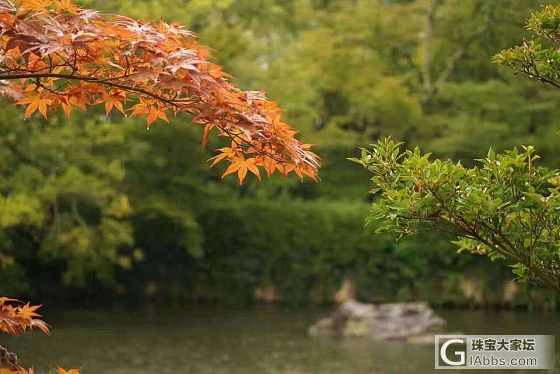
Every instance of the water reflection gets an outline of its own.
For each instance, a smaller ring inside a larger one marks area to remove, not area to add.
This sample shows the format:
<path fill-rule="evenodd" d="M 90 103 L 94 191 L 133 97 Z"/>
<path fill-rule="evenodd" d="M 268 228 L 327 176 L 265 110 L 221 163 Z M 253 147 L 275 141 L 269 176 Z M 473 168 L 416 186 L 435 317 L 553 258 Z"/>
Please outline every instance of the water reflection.
<path fill-rule="evenodd" d="M 75 310 L 56 313 L 51 311 L 46 317 L 55 327 L 51 338 L 36 334 L 19 338 L 3 338 L 2 342 L 19 353 L 21 362 L 32 362 L 41 374 L 59 366 L 81 367 L 84 373 L 140 374 L 183 373 L 219 374 L 286 373 L 302 374 L 306 373 L 412 374 L 437 372 L 433 369 L 433 347 L 413 345 L 396 342 L 374 342 L 362 339 L 339 339 L 309 338 L 305 335 L 306 327 L 329 311 L 322 309 L 290 310 L 281 308 L 263 307 L 242 310 L 203 306 L 185 308 L 151 308 L 139 310 Z M 473 334 L 480 333 L 558 333 L 560 329 L 560 317 L 554 313 L 466 311 L 441 311 L 442 315 L 449 321 L 449 330 Z"/>

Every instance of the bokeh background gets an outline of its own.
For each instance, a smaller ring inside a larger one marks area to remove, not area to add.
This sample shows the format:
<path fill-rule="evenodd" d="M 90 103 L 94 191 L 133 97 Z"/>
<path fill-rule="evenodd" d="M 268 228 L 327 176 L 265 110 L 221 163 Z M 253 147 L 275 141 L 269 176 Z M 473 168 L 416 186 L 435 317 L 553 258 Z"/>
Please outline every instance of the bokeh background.
<path fill-rule="evenodd" d="M 136 373 L 150 362 L 162 372 L 405 373 L 430 371 L 432 352 L 410 353 L 416 359 L 399 369 L 407 348 L 369 356 L 374 349 L 362 342 L 347 350 L 358 353 L 320 367 L 321 357 L 332 359 L 348 342 L 313 343 L 304 337 L 306 326 L 326 311 L 331 303 L 352 296 L 367 302 L 424 300 L 448 314 L 451 325 L 466 332 L 483 333 L 488 329 L 512 333 L 555 330 L 560 323 L 555 313 L 558 295 L 515 282 L 507 265 L 469 254 L 457 254 L 448 237 L 428 232 L 417 238 L 396 242 L 363 229 L 371 198 L 368 173 L 346 159 L 355 156 L 359 148 L 385 136 L 470 165 L 492 148 L 497 151 L 525 144 L 535 144 L 544 165 L 559 167 L 560 91 L 514 75 L 491 63 L 494 53 L 524 41 L 524 20 L 541 5 L 559 1 L 515 0 L 83 0 L 79 5 L 147 20 L 177 21 L 196 33 L 240 88 L 265 91 L 285 109 L 285 115 L 322 157 L 321 183 L 275 178 L 239 186 L 234 178 L 220 179 L 220 169 L 209 169 L 206 161 L 221 141 L 215 138 L 206 150 L 200 147 L 201 131 L 186 118 L 175 118 L 170 125 L 156 122 L 148 131 L 143 122 L 104 114 L 103 109 L 75 114 L 70 122 L 62 115 L 24 120 L 22 110 L 6 100 L 0 101 L 0 292 L 43 303 L 48 321 L 56 322 L 53 341 L 31 337 L 11 344 L 46 371 L 56 362 L 69 366 L 82 365 L 92 373 Z M 130 336 L 129 357 L 138 355 L 140 363 L 94 349 L 78 355 L 79 348 L 93 344 L 98 333 L 98 346 L 112 347 L 122 334 Z M 209 347 L 183 363 L 181 350 L 151 355 L 149 347 Z M 240 344 L 234 337 L 250 339 L 258 331 L 258 336 L 241 355 L 226 351 Z M 297 352 L 314 359 L 305 363 L 298 361 Z M 292 339 L 294 346 L 273 344 Z M 261 359 L 264 366 L 243 364 Z"/>

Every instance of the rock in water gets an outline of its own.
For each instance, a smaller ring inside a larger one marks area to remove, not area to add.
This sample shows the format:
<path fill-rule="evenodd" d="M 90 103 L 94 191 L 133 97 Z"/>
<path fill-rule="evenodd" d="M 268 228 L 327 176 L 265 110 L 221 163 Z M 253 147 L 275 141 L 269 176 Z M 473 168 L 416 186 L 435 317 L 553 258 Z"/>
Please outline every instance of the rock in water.
<path fill-rule="evenodd" d="M 422 342 L 429 341 L 434 332 L 440 331 L 446 323 L 441 317 L 437 316 L 427 303 L 420 302 L 412 303 L 396 303 L 375 305 L 360 303 L 354 300 L 349 300 L 344 303 L 329 317 L 322 319 L 309 328 L 309 335 L 314 336 L 365 336 L 382 340 L 407 340 L 413 342 Z"/>

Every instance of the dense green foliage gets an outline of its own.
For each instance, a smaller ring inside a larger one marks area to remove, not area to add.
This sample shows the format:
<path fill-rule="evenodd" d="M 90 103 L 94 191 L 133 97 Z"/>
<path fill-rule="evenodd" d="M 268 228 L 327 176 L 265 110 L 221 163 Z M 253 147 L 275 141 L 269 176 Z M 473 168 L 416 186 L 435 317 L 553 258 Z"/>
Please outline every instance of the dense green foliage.
<path fill-rule="evenodd" d="M 484 264 L 484 259 L 477 256 L 458 255 L 449 249 L 446 241 L 425 234 L 421 239 L 432 244 L 428 247 L 413 241 L 404 241 L 396 245 L 390 237 L 379 236 L 373 241 L 367 231 L 361 228 L 369 207 L 365 204 L 318 201 L 314 202 L 290 201 L 282 199 L 278 201 L 260 200 L 248 200 L 225 204 L 205 211 L 198 219 L 204 229 L 204 254 L 199 260 L 179 263 L 171 256 L 161 269 L 161 277 L 151 279 L 161 292 L 159 296 L 167 297 L 165 289 L 169 288 L 178 292 L 172 298 L 183 299 L 221 300 L 228 302 L 253 301 L 255 289 L 274 286 L 278 299 L 291 304 L 300 304 L 310 302 L 330 302 L 344 279 L 352 279 L 361 299 L 383 301 L 422 298 L 437 304 L 492 304 L 501 305 L 515 300 L 520 303 L 527 302 L 527 295 L 519 289 L 510 300 L 505 293 L 507 270 Z M 159 263 L 160 253 L 154 251 L 151 263 Z M 217 226 L 221 228 L 220 235 L 214 235 Z M 144 267 L 145 274 L 150 273 L 150 268 Z"/>
<path fill-rule="evenodd" d="M 39 123 L 16 125 L 9 119 L 17 116 L 15 108 L 5 108 L 1 114 L 1 172 L 0 265 L 4 270 L 3 276 L 22 273 L 21 263 L 33 264 L 48 260 L 67 264 L 63 272 L 64 281 L 69 284 L 83 285 L 89 274 L 94 273 L 105 281 L 111 280 L 111 265 L 131 266 L 134 254 L 132 228 L 129 221 L 130 207 L 128 197 L 123 188 L 125 171 L 121 161 L 112 157 L 116 149 L 125 150 L 124 133 L 116 126 L 89 120 L 78 126 L 69 126 L 65 123 L 52 122 L 48 126 Z M 25 283 L 18 279 L 18 287 L 25 287 Z M 13 257 L 18 257 L 18 263 L 14 264 Z"/>
<path fill-rule="evenodd" d="M 216 60 L 232 74 L 238 85 L 246 89 L 264 89 L 281 105 L 306 142 L 315 143 L 322 160 L 321 183 L 300 183 L 295 179 L 270 178 L 257 185 L 253 179 L 241 188 L 204 164 L 211 155 L 200 148 L 197 131 L 178 124 L 153 126 L 149 132 L 138 122 L 106 117 L 101 111 L 75 115 L 70 125 L 62 118 L 23 121 L 23 114 L 2 102 L 0 112 L 0 205 L 0 294 L 34 293 L 38 300 L 56 296 L 69 298 L 89 292 L 98 295 L 127 295 L 134 298 L 165 297 L 173 299 L 252 300 L 255 287 L 274 285 L 283 299 L 298 304 L 315 292 L 327 296 L 347 277 L 354 279 L 360 296 L 367 299 L 424 298 L 437 303 L 502 303 L 501 291 L 509 270 L 473 255 L 459 256 L 446 238 L 438 235 L 394 244 L 387 238 L 371 239 L 362 229 L 368 206 L 368 172 L 347 162 L 357 148 L 387 135 L 468 165 L 492 146 L 498 152 L 519 144 L 534 144 L 542 156 L 542 165 L 557 166 L 557 138 L 560 92 L 516 77 L 490 61 L 496 51 L 521 43 L 525 35 L 520 21 L 544 2 L 537 0 L 419 0 L 403 1 L 371 0 L 265 0 L 151 0 L 107 1 L 85 0 L 79 3 L 98 9 L 146 19 L 163 18 L 183 24 L 200 34 L 201 43 L 211 46 Z M 482 291 L 472 295 L 473 281 Z"/>
<path fill-rule="evenodd" d="M 496 266 L 489 268 L 474 256 L 464 257 L 450 251 L 446 240 L 436 237 L 394 244 L 390 238 L 380 237 L 374 241 L 362 226 L 369 207 L 362 201 L 326 200 L 325 195 L 337 196 L 336 179 L 353 179 L 363 187 L 366 175 L 358 168 L 354 174 L 339 166 L 345 162 L 339 149 L 326 156 L 326 182 L 323 186 L 292 184 L 283 191 L 281 180 L 274 180 L 262 191 L 255 185 L 244 186 L 240 197 L 231 199 L 239 192 L 235 182 L 224 186 L 214 172 L 205 167 L 195 131 L 185 127 L 154 127 L 148 132 L 136 123 L 106 124 L 105 116 L 93 117 L 81 124 L 64 125 L 52 123 L 48 129 L 39 123 L 5 128 L 8 140 L 16 133 L 24 139 L 34 140 L 36 146 L 24 148 L 29 161 L 45 162 L 57 156 L 72 161 L 54 165 L 52 178 L 68 173 L 63 165 L 76 168 L 76 172 L 58 185 L 46 178 L 40 183 L 43 172 L 19 161 L 4 169 L 4 175 L 26 175 L 24 171 L 35 170 L 37 183 L 31 185 L 31 195 L 49 188 L 62 191 L 57 199 L 43 200 L 35 206 L 25 202 L 23 211 L 13 204 L 5 211 L 2 242 L 3 264 L 1 291 L 8 294 L 29 293 L 37 300 L 70 300 L 90 293 L 96 301 L 115 294 L 127 300 L 161 299 L 175 301 L 201 300 L 241 303 L 254 301 L 256 287 L 275 286 L 278 299 L 293 304 L 330 301 L 344 279 L 353 279 L 360 297 L 375 300 L 425 298 L 434 303 L 504 304 L 505 271 Z M 127 233 L 126 240 L 115 240 L 100 224 L 100 216 L 117 221 L 123 228 L 116 233 Z M 102 174 L 91 165 L 98 159 L 103 171 L 118 158 L 118 178 L 108 173 Z M 37 146 L 44 143 L 61 141 L 67 132 L 73 141 L 66 143 L 67 148 Z M 116 210 L 109 210 L 100 196 L 118 196 Z M 523 290 L 514 299 L 521 303 L 527 302 L 526 294 Z M 14 184 L 28 182 L 15 177 L 4 178 Z M 82 230 L 72 241 L 65 238 L 75 230 Z M 8 152 L 4 158 L 7 162 L 18 155 Z M 94 246 L 103 240 L 115 246 Z M 293 200 L 297 194 L 309 198 Z M 273 192 L 284 196 L 271 199 Z M 82 154 L 86 151 L 93 153 L 88 158 Z M 56 215 L 53 206 L 56 202 L 59 206 Z M 72 208 L 72 199 L 76 200 L 77 208 Z M 61 193 L 71 188 L 72 194 Z M 17 146 L 25 147 L 23 139 Z"/>
<path fill-rule="evenodd" d="M 380 192 L 369 217 L 369 224 L 379 232 L 387 231 L 409 236 L 425 225 L 457 236 L 459 250 L 485 255 L 493 259 L 501 259 L 513 264 L 514 273 L 521 279 L 535 281 L 554 289 L 560 288 L 559 258 L 560 232 L 560 172 L 534 165 L 538 157 L 530 146 L 496 155 L 492 150 L 476 167 L 468 168 L 452 161 L 430 160 L 430 154 L 422 154 L 418 148 L 413 151 L 402 151 L 399 144 L 385 138 L 370 149 L 363 149 L 361 158 L 356 161 L 373 173 L 374 192 Z"/>

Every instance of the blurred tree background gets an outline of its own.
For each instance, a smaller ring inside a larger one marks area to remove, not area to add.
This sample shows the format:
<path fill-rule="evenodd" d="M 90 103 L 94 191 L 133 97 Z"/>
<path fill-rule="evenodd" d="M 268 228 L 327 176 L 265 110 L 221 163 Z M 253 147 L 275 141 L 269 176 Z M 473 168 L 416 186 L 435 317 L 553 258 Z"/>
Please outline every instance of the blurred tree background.
<path fill-rule="evenodd" d="M 397 243 L 383 237 L 372 238 L 362 226 L 369 208 L 368 173 L 345 159 L 357 155 L 357 148 L 389 135 L 411 147 L 418 145 L 437 156 L 471 163 L 492 148 L 498 151 L 522 144 L 533 144 L 543 157 L 542 164 L 557 167 L 560 163 L 557 154 L 560 91 L 515 76 L 490 62 L 495 52 L 524 41 L 524 20 L 545 1 L 531 0 L 135 0 L 112 1 L 83 0 L 80 5 L 148 20 L 164 19 L 180 23 L 199 34 L 202 43 L 215 50 L 214 57 L 243 89 L 264 90 L 284 108 L 289 122 L 299 129 L 305 142 L 316 144 L 323 161 L 320 183 L 273 178 L 258 184 L 252 181 L 239 188 L 233 178 L 221 183 L 219 171 L 205 165 L 211 155 L 200 148 L 200 131 L 187 123 L 157 124 L 147 131 L 143 123 L 98 112 L 76 115 L 69 125 L 63 116 L 24 121 L 22 111 L 3 101 L 0 114 L 0 294 L 30 295 L 35 300 L 83 301 L 85 293 L 107 302 L 118 296 L 126 300 L 208 301 L 254 303 L 256 291 L 274 287 L 273 297 L 290 304 L 329 301 L 345 279 L 352 279 L 360 298 L 375 301 L 422 299 L 441 305 L 554 305 L 554 296 L 510 282 L 510 269 L 473 255 L 457 254 L 448 239 L 433 235 Z"/>

